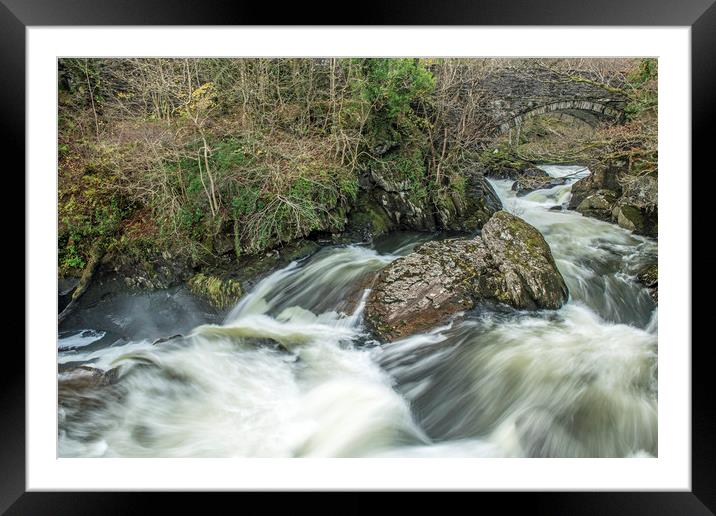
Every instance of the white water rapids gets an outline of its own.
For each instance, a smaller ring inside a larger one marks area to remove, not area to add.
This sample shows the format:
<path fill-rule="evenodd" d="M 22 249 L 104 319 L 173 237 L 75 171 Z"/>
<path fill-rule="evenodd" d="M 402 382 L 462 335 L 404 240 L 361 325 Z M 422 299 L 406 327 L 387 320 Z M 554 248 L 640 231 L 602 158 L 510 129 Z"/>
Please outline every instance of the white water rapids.
<path fill-rule="evenodd" d="M 147 340 L 96 345 L 104 335 L 101 327 L 59 339 L 59 456 L 204 457 L 381 457 L 607 457 L 657 454 L 657 317 L 654 302 L 633 277 L 640 266 L 656 258 L 656 242 L 630 233 L 614 225 L 551 208 L 569 200 L 570 184 L 517 197 L 510 189 L 511 181 L 492 181 L 506 208 L 538 228 L 546 238 L 570 290 L 570 301 L 558 311 L 526 312 L 487 306 L 466 314 L 460 321 L 386 345 L 372 340 L 361 325 L 365 293 L 361 281 L 431 236 L 397 235 L 374 248 L 357 245 L 326 248 L 265 278 L 231 310 L 222 325 L 198 325 L 187 336 L 155 344 Z M 113 383 L 80 388 L 69 380 L 78 364 L 113 372 Z M 578 167 L 544 167 L 552 176 L 574 174 Z M 569 176 L 573 181 L 589 172 Z"/>

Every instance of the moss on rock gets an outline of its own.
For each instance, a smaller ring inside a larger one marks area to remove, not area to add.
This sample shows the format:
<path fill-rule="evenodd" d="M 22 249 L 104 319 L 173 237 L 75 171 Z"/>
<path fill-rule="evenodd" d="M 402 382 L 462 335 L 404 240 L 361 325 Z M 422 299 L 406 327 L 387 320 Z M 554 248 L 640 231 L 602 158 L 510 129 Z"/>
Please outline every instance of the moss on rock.
<path fill-rule="evenodd" d="M 354 239 L 368 241 L 387 233 L 395 229 L 396 225 L 387 212 L 375 199 L 368 195 L 364 195 L 359 198 L 358 204 L 355 209 L 351 211 L 348 217 L 347 233 Z"/>
<path fill-rule="evenodd" d="M 497 211 L 483 228 L 482 235 L 469 240 L 459 239 L 432 241 L 417 247 L 414 252 L 393 262 L 382 270 L 368 297 L 365 310 L 366 324 L 379 338 L 390 341 L 429 329 L 445 322 L 457 312 L 474 307 L 476 303 L 485 300 L 499 301 L 521 309 L 556 309 L 567 300 L 568 293 L 566 285 L 554 262 L 548 245 L 538 230 L 520 219 L 504 211 Z"/>
<path fill-rule="evenodd" d="M 595 192 L 588 196 L 577 206 L 576 210 L 583 215 L 606 221 L 610 221 L 612 217 L 612 209 L 617 199 L 616 193 L 611 190 L 602 189 Z"/>
<path fill-rule="evenodd" d="M 218 309 L 222 310 L 234 305 L 239 300 L 243 293 L 240 282 L 233 279 L 222 279 L 218 277 L 209 275 L 203 273 L 199 273 L 192 277 L 188 283 L 189 288 L 193 293 L 202 297 Z"/>
<path fill-rule="evenodd" d="M 618 225 L 626 229 L 639 233 L 643 232 L 644 224 L 644 218 L 640 210 L 634 206 L 630 205 L 620 205 L 615 208 L 613 212 L 613 216 Z"/>

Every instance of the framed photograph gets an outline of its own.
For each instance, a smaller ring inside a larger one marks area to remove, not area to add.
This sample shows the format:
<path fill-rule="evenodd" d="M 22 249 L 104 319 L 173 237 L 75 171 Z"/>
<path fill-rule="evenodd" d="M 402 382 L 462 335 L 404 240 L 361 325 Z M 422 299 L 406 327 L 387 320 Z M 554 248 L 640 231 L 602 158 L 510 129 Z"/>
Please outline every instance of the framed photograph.
<path fill-rule="evenodd" d="M 26 202 L 25 349 L 8 349 L 2 418 L 0 510 L 13 514 L 90 510 L 100 504 L 119 514 L 132 509 L 139 491 L 457 491 L 501 497 L 507 506 L 550 514 L 713 514 L 713 409 L 708 396 L 706 340 L 691 338 L 692 169 L 701 169 L 713 97 L 716 8 L 705 0 L 674 6 L 635 1 L 590 6 L 533 2 L 526 9 L 487 1 L 478 6 L 382 6 L 342 26 L 312 20 L 305 12 L 247 13 L 217 5 L 196 10 L 190 2 L 63 3 L 3 1 L 0 10 L 4 80 L 2 100 L 4 140 L 10 149 L 24 149 Z"/>

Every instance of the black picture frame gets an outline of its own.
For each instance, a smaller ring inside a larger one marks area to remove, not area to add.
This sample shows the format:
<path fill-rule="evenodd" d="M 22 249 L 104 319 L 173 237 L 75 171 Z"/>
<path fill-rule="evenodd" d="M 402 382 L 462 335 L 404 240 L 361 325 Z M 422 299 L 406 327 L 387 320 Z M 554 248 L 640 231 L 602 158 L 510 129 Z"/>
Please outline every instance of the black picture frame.
<path fill-rule="evenodd" d="M 328 20 L 335 7 L 303 4 L 244 3 L 223 1 L 161 0 L 0 0 L 0 69 L 4 78 L 0 90 L 0 143 L 21 161 L 17 166 L 24 168 L 25 138 L 25 30 L 27 26 L 152 25 L 281 25 L 285 24 L 326 25 L 462 25 L 691 26 L 692 120 L 692 169 L 707 171 L 708 128 L 716 111 L 716 0 L 615 0 L 587 1 L 565 0 L 495 0 L 440 2 L 362 2 L 348 15 Z M 538 514 L 714 514 L 716 510 L 716 429 L 709 357 L 710 339 L 691 339 L 692 364 L 692 490 L 688 492 L 588 492 L 473 493 L 483 501 L 499 501 L 501 510 L 522 509 Z M 0 393 L 0 513 L 15 514 L 124 514 L 152 508 L 147 502 L 159 497 L 162 504 L 169 503 L 168 497 L 150 493 L 129 493 L 25 492 L 25 352 L 15 340 L 5 344 Z M 358 513 L 374 510 L 371 496 L 351 495 L 352 501 L 341 505 Z M 187 495 L 173 494 L 171 500 L 189 508 Z M 413 503 L 423 505 L 423 495 L 413 495 Z M 698 221 L 693 215 L 692 236 Z"/>

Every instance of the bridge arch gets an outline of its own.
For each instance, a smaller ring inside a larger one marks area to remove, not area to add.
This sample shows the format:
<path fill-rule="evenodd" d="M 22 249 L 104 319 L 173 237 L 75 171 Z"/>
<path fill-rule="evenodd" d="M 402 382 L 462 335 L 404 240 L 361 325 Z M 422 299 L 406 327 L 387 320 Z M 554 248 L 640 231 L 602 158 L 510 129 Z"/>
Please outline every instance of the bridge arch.
<path fill-rule="evenodd" d="M 623 111 L 601 102 L 586 100 L 562 100 L 544 104 L 538 107 L 530 109 L 512 117 L 500 124 L 500 132 L 503 133 L 517 127 L 518 129 L 527 119 L 537 116 L 554 112 L 562 112 L 584 121 L 593 127 L 604 121 L 615 123 L 623 121 L 624 115 Z"/>

